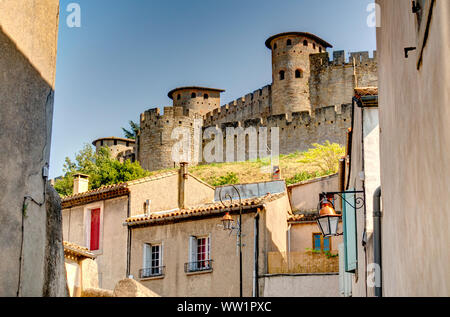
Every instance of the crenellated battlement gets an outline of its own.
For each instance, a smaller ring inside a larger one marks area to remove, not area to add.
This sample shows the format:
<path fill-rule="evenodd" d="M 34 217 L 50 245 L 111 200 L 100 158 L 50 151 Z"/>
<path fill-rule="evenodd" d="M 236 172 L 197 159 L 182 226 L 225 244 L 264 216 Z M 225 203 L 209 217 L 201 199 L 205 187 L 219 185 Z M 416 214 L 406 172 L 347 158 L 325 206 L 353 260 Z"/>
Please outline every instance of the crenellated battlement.
<path fill-rule="evenodd" d="M 264 115 L 269 115 L 270 104 L 271 100 L 271 85 L 267 85 L 250 93 L 216 109 L 211 112 L 209 112 L 203 117 L 206 125 L 228 121 L 241 120 L 246 118 Z"/>
<path fill-rule="evenodd" d="M 284 38 L 277 42 L 278 50 L 272 44 L 272 83 L 225 104 L 220 106 L 220 89 L 205 96 L 203 90 L 211 88 L 193 87 L 184 87 L 177 89 L 176 95 L 168 94 L 174 103 L 172 107 L 156 108 L 150 109 L 141 114 L 141 128 L 138 144 L 138 160 L 144 168 L 152 170 L 173 167 L 171 155 L 172 147 L 175 141 L 172 137 L 172 133 L 177 127 L 190 128 L 192 133 L 195 129 L 194 118 L 203 119 L 203 129 L 214 126 L 219 127 L 225 136 L 226 127 L 266 127 L 269 131 L 275 127 L 279 128 L 280 153 L 285 154 L 306 150 L 314 143 L 322 143 L 327 140 L 345 145 L 347 132 L 351 124 L 351 104 L 355 86 L 378 86 L 377 65 L 377 54 L 375 50 L 372 55 L 367 51 L 346 53 L 342 50 L 327 53 L 322 46 L 328 44 L 313 35 L 305 33 L 310 40 L 298 42 L 286 52 L 287 43 Z M 193 138 L 191 146 L 195 143 Z"/>
<path fill-rule="evenodd" d="M 371 58 L 368 51 L 352 52 L 349 53 L 348 59 L 344 50 L 339 51 L 334 51 L 331 60 L 328 52 L 319 53 L 310 55 L 311 70 L 313 71 L 314 69 L 327 67 L 334 66 L 353 66 L 353 60 L 355 61 L 355 65 L 358 66 L 362 65 L 369 66 L 365 64 L 376 63 L 377 61 L 377 52 L 373 50 L 373 55 Z"/>
<path fill-rule="evenodd" d="M 194 119 L 199 119 L 203 117 L 195 111 L 191 109 L 186 109 L 180 106 L 174 106 L 176 107 L 169 106 L 163 107 L 163 114 L 160 113 L 160 108 L 153 108 L 148 110 L 141 114 L 140 120 L 141 122 L 141 130 L 150 127 L 158 127 L 165 124 L 172 123 L 177 120 L 182 122 L 186 121 L 190 122 Z"/>

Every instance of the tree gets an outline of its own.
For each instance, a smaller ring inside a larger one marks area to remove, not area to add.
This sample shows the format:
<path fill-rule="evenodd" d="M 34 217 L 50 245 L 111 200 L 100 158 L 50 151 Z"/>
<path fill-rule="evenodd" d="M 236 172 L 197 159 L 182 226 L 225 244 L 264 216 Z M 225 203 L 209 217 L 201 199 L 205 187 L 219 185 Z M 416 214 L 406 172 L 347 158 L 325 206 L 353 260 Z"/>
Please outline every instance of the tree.
<path fill-rule="evenodd" d="M 131 120 L 130 119 L 129 124 L 132 130 L 128 130 L 124 128 L 122 128 L 125 137 L 131 139 L 136 139 L 136 137 L 140 129 L 140 128 L 139 124 L 134 122 Z"/>
<path fill-rule="evenodd" d="M 339 163 L 339 159 L 345 155 L 345 148 L 336 143 L 331 144 L 328 140 L 322 145 L 317 143 L 311 144 L 314 147 L 303 153 L 302 158 L 299 162 L 303 163 L 307 163 L 312 165 L 318 167 L 322 173 L 327 174 L 335 173 L 338 171 Z"/>
<path fill-rule="evenodd" d="M 84 148 L 75 155 L 75 162 L 72 162 L 70 158 L 66 157 L 63 169 L 64 175 L 62 179 L 57 180 L 54 187 L 61 196 L 71 195 L 73 192 L 73 174 L 80 173 L 89 175 L 89 190 L 95 189 L 102 186 L 116 184 L 148 176 L 150 173 L 142 168 L 138 162 L 131 163 L 130 159 L 122 163 L 115 159 L 111 158 L 110 151 L 106 146 L 99 149 L 98 153 L 95 153 L 93 149 L 89 144 L 85 144 Z"/>

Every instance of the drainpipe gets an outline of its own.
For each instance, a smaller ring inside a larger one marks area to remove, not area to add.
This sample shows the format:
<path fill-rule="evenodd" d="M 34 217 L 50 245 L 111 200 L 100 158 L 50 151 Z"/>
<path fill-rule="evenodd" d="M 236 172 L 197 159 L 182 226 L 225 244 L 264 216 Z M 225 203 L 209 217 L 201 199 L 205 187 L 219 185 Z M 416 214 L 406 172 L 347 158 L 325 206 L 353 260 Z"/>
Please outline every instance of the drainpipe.
<path fill-rule="evenodd" d="M 130 270 L 131 252 L 131 246 L 132 234 L 132 230 L 130 226 L 127 226 L 127 259 L 126 274 L 126 278 L 129 278 L 130 276 Z M 130 193 L 128 193 L 127 206 L 127 218 L 131 217 L 130 216 Z"/>
<path fill-rule="evenodd" d="M 184 209 L 186 204 L 186 197 L 185 193 L 186 187 L 186 181 L 188 177 L 187 168 L 188 163 L 184 162 L 180 162 L 179 177 L 179 181 L 178 188 L 179 186 L 178 195 L 179 193 L 178 198 L 179 207 L 180 209 Z"/>
<path fill-rule="evenodd" d="M 259 260 L 259 208 L 254 218 L 254 249 L 254 270 L 253 275 L 254 279 L 253 292 L 253 297 L 259 297 L 259 278 L 258 274 Z"/>
<path fill-rule="evenodd" d="M 374 261 L 376 265 L 375 268 L 376 270 L 379 269 L 379 272 L 375 272 L 375 297 L 382 297 L 382 286 L 381 251 L 381 210 L 380 206 L 381 196 L 381 186 L 375 190 L 373 197 L 373 220 L 374 230 L 373 234 L 374 248 Z"/>

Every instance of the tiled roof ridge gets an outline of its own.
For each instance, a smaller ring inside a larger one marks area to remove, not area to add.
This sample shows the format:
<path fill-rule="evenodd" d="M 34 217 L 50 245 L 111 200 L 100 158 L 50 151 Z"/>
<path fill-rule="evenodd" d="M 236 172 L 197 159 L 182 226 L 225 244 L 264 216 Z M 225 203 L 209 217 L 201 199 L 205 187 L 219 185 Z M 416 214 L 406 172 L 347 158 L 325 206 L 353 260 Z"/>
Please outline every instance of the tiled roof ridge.
<path fill-rule="evenodd" d="M 218 202 L 191 207 L 186 209 L 182 209 L 170 212 L 164 214 L 158 213 L 159 214 L 154 213 L 149 215 L 143 215 L 130 217 L 126 219 L 126 223 L 129 224 L 164 220 L 164 219 L 176 217 L 177 218 L 186 218 L 191 216 L 195 216 L 214 213 L 215 212 L 226 210 L 233 210 L 239 208 L 239 203 L 235 201 L 231 205 L 225 206 L 222 203 Z M 252 208 L 264 205 L 264 203 L 272 201 L 282 197 L 286 195 L 284 191 L 283 193 L 273 194 L 269 194 L 263 197 L 259 197 L 247 199 L 242 200 L 242 207 L 245 209 Z"/>
<path fill-rule="evenodd" d="M 105 185 L 95 189 L 81 193 L 66 196 L 61 198 L 62 202 L 65 202 L 74 199 L 89 196 L 114 190 L 121 188 L 125 188 L 131 185 L 134 185 L 150 181 L 161 179 L 170 176 L 172 176 L 178 173 L 178 171 L 174 171 L 172 172 L 164 172 L 157 174 L 125 182 L 117 183 L 118 184 Z"/>

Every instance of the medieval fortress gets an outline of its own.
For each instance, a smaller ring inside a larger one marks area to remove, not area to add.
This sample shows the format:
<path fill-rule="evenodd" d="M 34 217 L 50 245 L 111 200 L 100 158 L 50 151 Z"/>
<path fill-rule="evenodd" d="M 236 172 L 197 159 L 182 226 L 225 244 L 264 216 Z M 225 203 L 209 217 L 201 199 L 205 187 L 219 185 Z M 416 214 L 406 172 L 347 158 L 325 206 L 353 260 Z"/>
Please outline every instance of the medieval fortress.
<path fill-rule="evenodd" d="M 172 156 L 172 149 L 177 140 L 172 138 L 172 131 L 177 128 L 187 128 L 190 132 L 192 150 L 196 144 L 205 144 L 203 133 L 194 133 L 196 125 L 202 131 L 212 127 L 217 131 L 213 138 L 224 137 L 224 162 L 226 149 L 230 144 L 225 141 L 227 128 L 254 128 L 267 127 L 268 149 L 271 147 L 271 128 L 278 127 L 279 141 L 279 153 L 284 154 L 307 150 L 314 143 L 322 143 L 327 140 L 345 145 L 347 129 L 351 126 L 352 112 L 352 99 L 355 87 L 368 87 L 377 86 L 377 70 L 376 51 L 371 58 L 368 52 L 351 53 L 347 62 L 344 51 L 335 51 L 331 60 L 326 49 L 333 46 L 314 34 L 302 32 L 289 32 L 271 36 L 265 43 L 272 53 L 272 83 L 225 105 L 221 105 L 220 94 L 225 90 L 205 87 L 182 87 L 174 89 L 167 94 L 173 101 L 172 107 L 165 107 L 162 115 L 159 108 L 149 109 L 140 115 L 140 131 L 136 141 L 116 138 L 99 139 L 94 142 L 98 149 L 99 143 L 110 146 L 117 156 L 125 158 L 130 157 L 139 161 L 142 167 L 150 171 L 174 167 Z M 120 145 L 121 151 L 113 150 Z M 231 145 L 236 150 L 236 143 Z"/>

